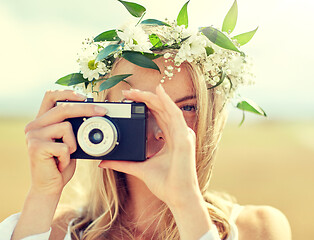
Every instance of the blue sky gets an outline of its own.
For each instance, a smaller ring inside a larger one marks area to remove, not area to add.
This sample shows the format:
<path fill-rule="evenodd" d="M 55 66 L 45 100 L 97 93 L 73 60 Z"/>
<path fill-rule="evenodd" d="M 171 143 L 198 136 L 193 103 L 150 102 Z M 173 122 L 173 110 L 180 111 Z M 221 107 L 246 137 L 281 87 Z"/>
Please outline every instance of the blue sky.
<path fill-rule="evenodd" d="M 33 116 L 37 112 L 41 100 L 46 90 L 51 89 L 60 89 L 54 83 L 57 79 L 69 73 L 77 72 L 76 54 L 80 48 L 80 43 L 86 37 L 95 36 L 103 31 L 121 26 L 125 22 L 132 18 L 120 3 L 115 0 L 95 0 L 91 2 L 68 0 L 43 1 L 37 0 L 0 0 L 0 25 L 1 29 L 0 48 L 1 55 L 0 62 L 1 75 L 0 80 L 0 116 L 23 115 Z M 311 30 L 314 23 L 314 2 L 310 0 L 267 0 L 263 1 L 251 0 L 238 0 L 239 12 L 238 22 L 234 34 L 245 32 L 260 26 L 254 38 L 242 49 L 254 58 L 257 78 L 255 86 L 243 89 L 240 94 L 254 100 L 267 111 L 269 118 L 275 120 L 314 119 L 314 100 L 313 53 L 312 43 L 314 34 Z M 188 8 L 191 27 L 207 26 L 212 25 L 220 28 L 225 15 L 232 4 L 234 0 L 191 0 Z M 139 0 L 135 2 L 144 5 L 147 9 L 146 18 L 155 18 L 163 20 L 164 18 L 175 19 L 181 7 L 186 1 L 171 1 L 161 0 L 155 1 Z M 231 110 L 231 118 L 240 119 L 241 113 Z M 252 114 L 248 114 L 248 119 L 258 119 Z"/>

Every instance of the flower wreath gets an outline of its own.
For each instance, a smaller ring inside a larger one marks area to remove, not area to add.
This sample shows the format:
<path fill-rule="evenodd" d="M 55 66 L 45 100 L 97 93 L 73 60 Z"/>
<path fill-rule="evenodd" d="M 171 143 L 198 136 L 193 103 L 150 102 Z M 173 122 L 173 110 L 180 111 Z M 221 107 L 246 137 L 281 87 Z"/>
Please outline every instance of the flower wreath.
<path fill-rule="evenodd" d="M 127 78 L 133 74 L 109 75 L 116 58 L 123 58 L 138 66 L 162 72 L 152 60 L 163 56 L 166 62 L 173 62 L 173 66 L 169 65 L 163 69 L 162 82 L 167 78 L 171 79 L 175 71 L 180 71 L 180 65 L 185 61 L 197 64 L 203 70 L 208 89 L 215 88 L 216 94 L 224 94 L 227 100 L 234 98 L 238 86 L 252 84 L 254 76 L 251 71 L 251 61 L 244 52 L 240 51 L 240 47 L 250 41 L 258 29 L 231 37 L 230 35 L 234 29 L 237 21 L 238 9 L 236 0 L 234 2 L 224 19 L 221 31 L 211 26 L 201 28 L 197 31 L 188 30 L 188 19 L 187 8 L 189 1 L 185 3 L 179 13 L 176 21 L 171 22 L 167 20 L 163 21 L 152 19 L 142 20 L 146 12 L 146 8 L 136 3 L 119 0 L 132 16 L 140 19 L 134 24 L 128 23 L 121 28 L 106 31 L 91 39 L 86 39 L 83 43 L 83 48 L 77 59 L 80 66 L 80 72 L 70 74 L 57 80 L 57 84 L 68 86 L 82 86 L 95 93 L 94 87 L 98 81 L 103 81 L 99 87 L 98 92 L 108 89 L 123 81 L 127 83 Z M 243 118 L 240 124 L 245 120 L 244 110 L 265 116 L 265 112 L 251 100 L 241 99 L 235 104 L 236 108 L 243 110 Z M 146 25 L 155 26 L 157 31 L 147 34 L 144 30 Z M 157 29 L 161 30 L 163 37 L 158 33 Z M 175 53 L 170 49 L 177 49 Z"/>

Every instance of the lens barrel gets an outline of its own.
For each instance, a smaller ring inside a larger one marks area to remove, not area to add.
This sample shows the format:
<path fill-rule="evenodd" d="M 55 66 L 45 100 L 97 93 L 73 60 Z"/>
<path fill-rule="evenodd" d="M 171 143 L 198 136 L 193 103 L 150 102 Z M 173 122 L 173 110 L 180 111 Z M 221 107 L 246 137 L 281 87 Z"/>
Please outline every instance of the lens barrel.
<path fill-rule="evenodd" d="M 90 131 L 89 136 L 89 140 L 94 144 L 98 144 L 102 142 L 104 137 L 103 132 L 99 129 L 95 128 L 97 129 L 92 129 L 94 130 Z"/>

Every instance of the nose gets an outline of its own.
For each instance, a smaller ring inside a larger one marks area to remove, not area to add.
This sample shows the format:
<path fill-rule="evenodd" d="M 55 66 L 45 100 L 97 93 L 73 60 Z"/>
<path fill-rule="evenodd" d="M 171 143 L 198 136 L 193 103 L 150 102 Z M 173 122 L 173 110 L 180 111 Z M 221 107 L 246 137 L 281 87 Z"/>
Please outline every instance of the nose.
<path fill-rule="evenodd" d="M 164 140 L 164 135 L 162 131 L 158 125 L 154 116 L 149 112 L 147 120 L 147 127 L 148 125 L 147 132 L 148 138 L 156 140 Z"/>
<path fill-rule="evenodd" d="M 159 127 L 158 124 L 155 130 L 154 135 L 154 136 L 156 140 L 164 140 L 164 136 L 162 131 Z"/>
<path fill-rule="evenodd" d="M 161 150 L 165 144 L 165 141 L 164 134 L 158 125 L 154 116 L 149 112 L 147 122 L 147 154 L 146 152 L 147 158 L 151 158 L 153 156 Z"/>

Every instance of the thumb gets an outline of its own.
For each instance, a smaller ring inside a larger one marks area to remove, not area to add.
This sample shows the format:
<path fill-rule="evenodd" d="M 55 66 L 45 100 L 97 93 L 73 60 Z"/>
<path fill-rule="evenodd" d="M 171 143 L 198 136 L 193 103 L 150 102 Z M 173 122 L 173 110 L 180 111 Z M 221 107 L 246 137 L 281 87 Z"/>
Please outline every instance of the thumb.
<path fill-rule="evenodd" d="M 114 160 L 102 160 L 98 166 L 99 168 L 103 168 L 106 169 L 106 168 L 132 175 L 142 179 L 142 168 L 143 162 L 128 161 Z"/>

